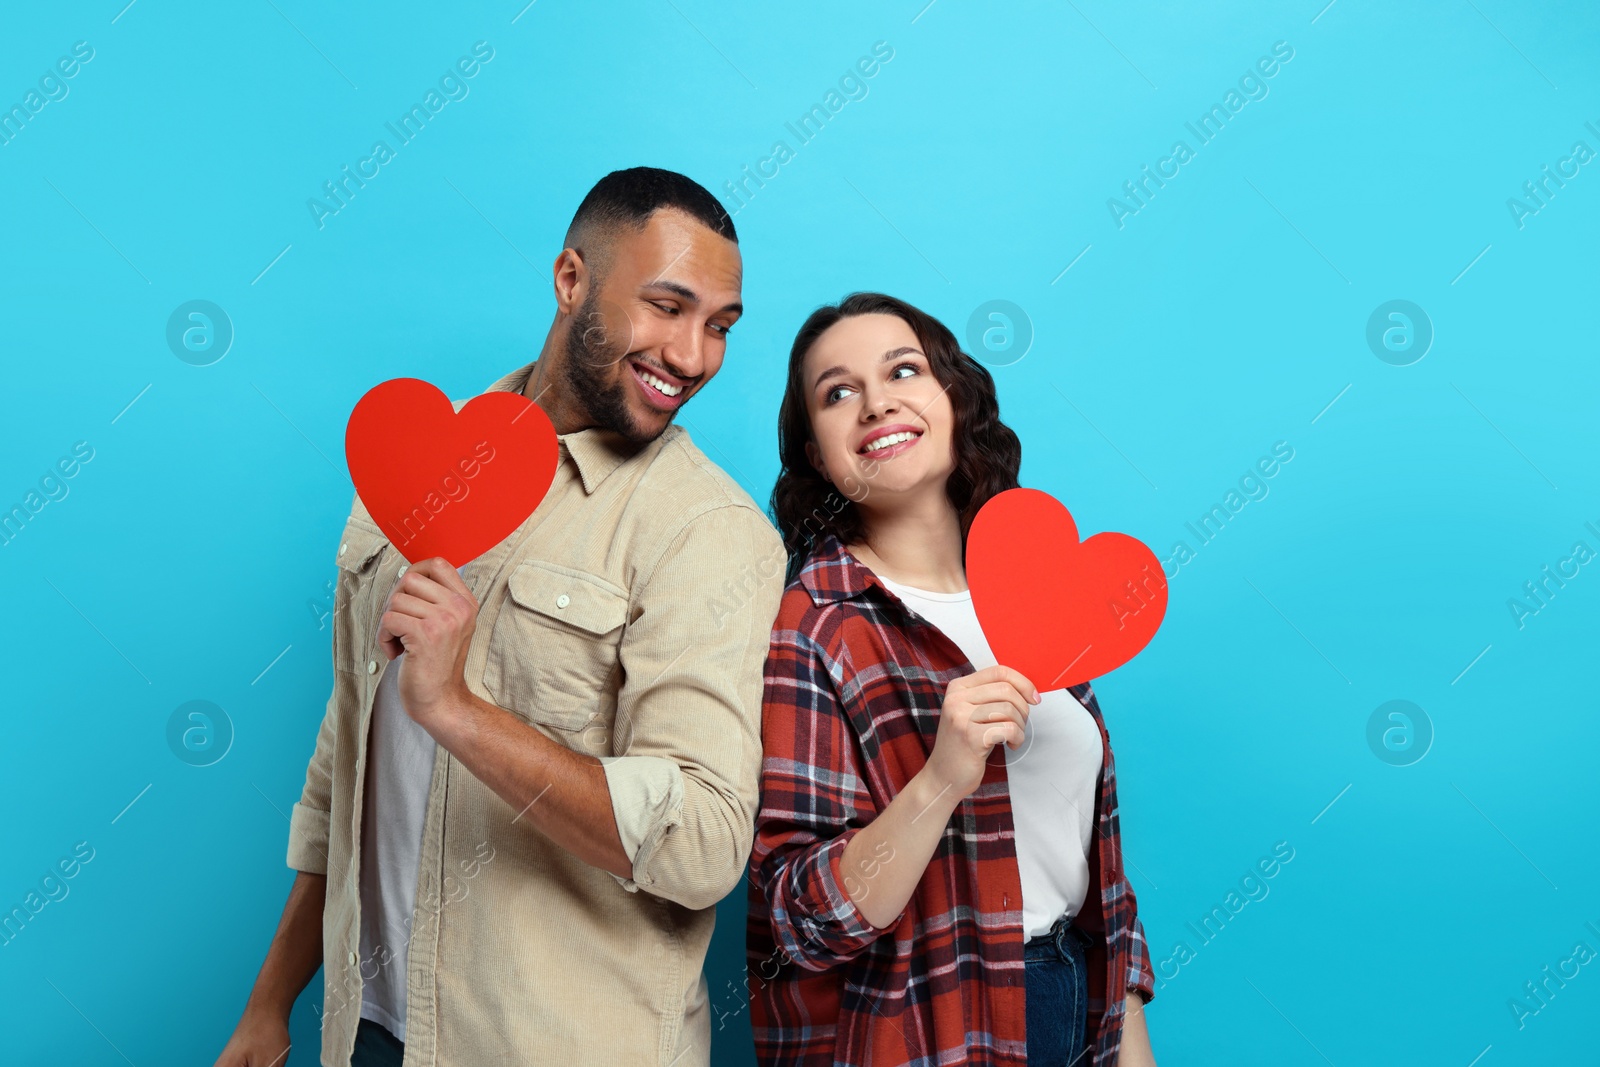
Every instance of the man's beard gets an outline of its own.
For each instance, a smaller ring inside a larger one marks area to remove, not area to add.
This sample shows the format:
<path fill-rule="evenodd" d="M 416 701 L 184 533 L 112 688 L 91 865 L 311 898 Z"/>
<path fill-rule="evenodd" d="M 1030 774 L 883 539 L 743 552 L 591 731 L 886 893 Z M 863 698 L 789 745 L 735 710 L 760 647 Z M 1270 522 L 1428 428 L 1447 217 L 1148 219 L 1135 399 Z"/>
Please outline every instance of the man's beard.
<path fill-rule="evenodd" d="M 593 425 L 615 432 L 636 445 L 646 444 L 658 437 L 670 423 L 675 411 L 659 429 L 642 427 L 634 418 L 628 409 L 626 367 L 615 379 L 607 380 L 606 371 L 620 366 L 627 354 L 623 345 L 609 342 L 606 333 L 608 327 L 600 308 L 597 293 L 591 292 L 579 309 L 567 334 L 564 349 L 564 376 L 574 401 L 585 413 Z"/>

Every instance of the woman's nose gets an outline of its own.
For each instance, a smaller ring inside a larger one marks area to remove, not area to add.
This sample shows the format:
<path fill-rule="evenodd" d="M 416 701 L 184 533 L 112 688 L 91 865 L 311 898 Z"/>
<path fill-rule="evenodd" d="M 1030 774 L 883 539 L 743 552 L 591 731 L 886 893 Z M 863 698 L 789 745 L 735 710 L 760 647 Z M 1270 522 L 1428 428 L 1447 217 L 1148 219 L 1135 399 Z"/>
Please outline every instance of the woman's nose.
<path fill-rule="evenodd" d="M 865 407 L 866 415 L 870 419 L 883 417 L 898 410 L 898 405 L 894 398 L 884 393 L 879 392 L 868 395 Z"/>

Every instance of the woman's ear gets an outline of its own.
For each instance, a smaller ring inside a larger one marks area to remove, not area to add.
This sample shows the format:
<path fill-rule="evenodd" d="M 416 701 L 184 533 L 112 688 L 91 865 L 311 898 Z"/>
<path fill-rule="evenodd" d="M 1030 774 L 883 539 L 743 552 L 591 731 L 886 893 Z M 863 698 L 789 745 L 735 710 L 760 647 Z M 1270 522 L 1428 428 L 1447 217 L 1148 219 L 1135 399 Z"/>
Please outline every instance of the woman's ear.
<path fill-rule="evenodd" d="M 828 483 L 832 484 L 831 478 L 828 474 L 822 461 L 820 451 L 812 440 L 805 443 L 805 451 L 809 462 Z"/>

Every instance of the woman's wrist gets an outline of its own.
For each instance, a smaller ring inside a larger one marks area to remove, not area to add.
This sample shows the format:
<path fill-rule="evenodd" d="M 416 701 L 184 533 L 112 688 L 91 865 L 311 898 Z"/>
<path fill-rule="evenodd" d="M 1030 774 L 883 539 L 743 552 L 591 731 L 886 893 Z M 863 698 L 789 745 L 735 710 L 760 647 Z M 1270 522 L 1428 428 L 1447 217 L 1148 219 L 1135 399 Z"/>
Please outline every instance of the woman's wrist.
<path fill-rule="evenodd" d="M 923 816 L 937 816 L 935 821 L 940 824 L 945 823 L 964 797 L 958 795 L 955 785 L 937 773 L 931 761 L 914 775 L 903 792 L 907 800 L 918 814 L 912 819 L 919 822 Z"/>

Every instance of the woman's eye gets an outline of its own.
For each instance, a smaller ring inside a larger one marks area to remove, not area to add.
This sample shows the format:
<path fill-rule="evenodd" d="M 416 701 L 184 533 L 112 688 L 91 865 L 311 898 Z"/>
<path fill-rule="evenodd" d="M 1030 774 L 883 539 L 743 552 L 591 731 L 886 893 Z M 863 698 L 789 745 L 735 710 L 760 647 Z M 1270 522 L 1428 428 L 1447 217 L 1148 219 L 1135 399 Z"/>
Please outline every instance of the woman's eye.
<path fill-rule="evenodd" d="M 919 369 L 913 364 L 905 363 L 897 366 L 891 374 L 891 379 L 908 376 L 909 375 L 901 375 L 900 371 L 908 371 L 912 375 L 920 373 Z"/>
<path fill-rule="evenodd" d="M 843 394 L 849 393 L 849 387 L 839 386 L 828 391 L 825 397 L 825 402 L 829 404 L 834 403 L 843 398 Z"/>

